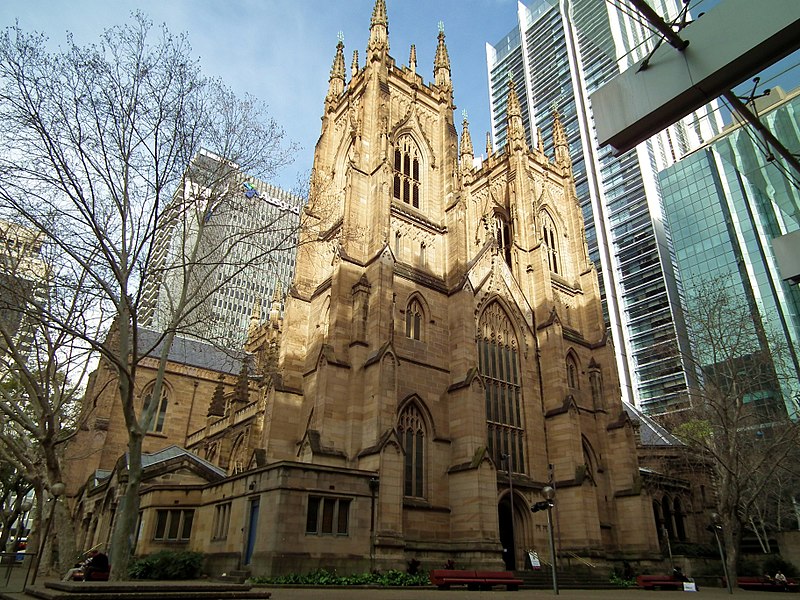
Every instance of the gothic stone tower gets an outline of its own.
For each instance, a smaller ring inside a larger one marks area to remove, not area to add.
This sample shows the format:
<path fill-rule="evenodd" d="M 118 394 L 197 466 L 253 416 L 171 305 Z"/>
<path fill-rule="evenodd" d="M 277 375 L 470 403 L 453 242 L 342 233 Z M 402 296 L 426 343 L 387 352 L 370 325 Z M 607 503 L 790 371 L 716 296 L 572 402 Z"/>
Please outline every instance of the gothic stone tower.
<path fill-rule="evenodd" d="M 416 73 L 416 52 L 412 45 L 408 66 L 399 67 L 390 56 L 385 0 L 376 0 L 364 66 L 355 52 L 347 83 L 342 41 L 336 49 L 315 157 L 310 199 L 304 217 L 306 227 L 287 304 L 278 370 L 267 393 L 262 443 L 267 462 L 306 469 L 292 481 L 298 490 L 289 506 L 274 505 L 284 540 L 294 539 L 298 547 L 262 553 L 274 572 L 297 566 L 302 557 L 319 557 L 319 564 L 335 564 L 335 556 L 369 554 L 373 566 L 397 566 L 414 557 L 435 566 L 452 557 L 458 566 L 524 567 L 523 549 L 536 548 L 546 555 L 546 517 L 529 509 L 547 483 L 555 484 L 560 549 L 601 558 L 644 557 L 658 549 L 650 504 L 641 493 L 632 428 L 622 409 L 612 350 L 605 336 L 596 271 L 587 257 L 582 218 L 576 199 L 564 129 L 555 126 L 555 157 L 526 145 L 517 97 L 509 90 L 509 145 L 476 167 L 466 117 L 460 144 L 453 120 L 453 90 L 444 32 L 439 33 L 432 84 Z M 315 539 L 315 534 L 339 532 L 352 539 Z M 293 517 L 306 536 L 290 537 Z"/>

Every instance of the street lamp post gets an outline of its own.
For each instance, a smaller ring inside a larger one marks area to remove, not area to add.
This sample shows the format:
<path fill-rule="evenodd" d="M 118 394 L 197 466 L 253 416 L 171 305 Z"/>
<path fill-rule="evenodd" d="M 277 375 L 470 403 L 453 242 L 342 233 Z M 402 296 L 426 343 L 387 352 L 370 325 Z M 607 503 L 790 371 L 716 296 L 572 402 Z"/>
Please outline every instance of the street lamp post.
<path fill-rule="evenodd" d="M 66 487 L 63 483 L 57 482 L 51 486 L 50 491 L 52 495 L 45 504 L 52 503 L 50 511 L 45 522 L 42 534 L 39 540 L 36 557 L 32 566 L 32 576 L 30 582 L 31 587 L 35 583 L 43 552 L 49 533 L 51 527 L 55 509 L 55 503 L 58 499 L 65 491 Z"/>
<path fill-rule="evenodd" d="M 710 528 L 712 529 L 716 539 L 726 581 L 728 592 L 729 594 L 733 594 L 731 578 L 727 566 L 725 556 L 719 533 L 722 529 L 721 518 L 718 513 L 712 513 L 711 518 L 712 522 Z"/>
<path fill-rule="evenodd" d="M 514 498 L 512 472 L 512 459 L 510 455 L 504 452 L 501 456 L 502 461 L 506 463 L 509 483 L 510 505 L 511 532 L 512 542 L 512 547 L 510 548 L 513 565 L 516 566 L 516 555 L 515 551 L 516 545 L 514 521 Z"/>
<path fill-rule="evenodd" d="M 14 544 L 11 552 L 17 552 L 21 536 L 26 528 L 26 522 L 27 516 L 32 507 L 32 502 L 28 500 L 24 500 L 20 506 L 21 511 L 17 521 L 17 523 Z"/>
<path fill-rule="evenodd" d="M 552 584 L 554 594 L 559 595 L 556 567 L 555 546 L 553 527 L 552 514 L 552 509 L 554 505 L 555 489 L 549 485 L 541 489 L 542 495 L 546 500 L 534 503 L 531 507 L 532 512 L 543 510 L 547 510 L 547 516 L 549 541 L 551 560 Z"/>

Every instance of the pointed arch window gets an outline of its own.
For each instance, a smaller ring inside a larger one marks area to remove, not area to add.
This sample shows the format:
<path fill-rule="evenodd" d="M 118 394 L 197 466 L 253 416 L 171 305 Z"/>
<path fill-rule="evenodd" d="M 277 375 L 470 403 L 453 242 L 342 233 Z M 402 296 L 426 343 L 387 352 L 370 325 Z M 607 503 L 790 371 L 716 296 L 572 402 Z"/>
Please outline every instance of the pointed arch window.
<path fill-rule="evenodd" d="M 521 372 L 519 364 L 518 345 L 510 319 L 500 305 L 495 302 L 484 312 L 479 323 L 479 338 L 478 342 L 479 368 L 485 383 L 485 404 L 487 427 L 487 446 L 495 464 L 501 464 L 502 454 L 510 455 L 514 472 L 525 472 L 524 439 L 525 432 L 523 425 L 521 410 Z"/>
<path fill-rule="evenodd" d="M 577 362 L 574 356 L 571 354 L 567 356 L 566 363 L 567 384 L 570 389 L 580 389 Z"/>
<path fill-rule="evenodd" d="M 415 208 L 420 208 L 420 154 L 417 145 L 409 134 L 399 138 L 395 146 L 394 157 L 393 198 L 411 205 Z"/>
<path fill-rule="evenodd" d="M 561 272 L 557 231 L 552 219 L 547 213 L 543 213 L 542 238 L 547 251 L 548 265 L 551 272 L 558 274 Z"/>
<path fill-rule="evenodd" d="M 161 398 L 146 428 L 146 432 L 159 433 L 163 432 L 167 412 L 169 401 L 169 397 L 167 387 L 162 384 Z M 152 400 L 152 395 L 153 387 L 152 384 L 144 395 L 144 399 L 142 412 L 147 411 Z"/>
<path fill-rule="evenodd" d="M 398 432 L 405 453 L 404 462 L 404 495 L 408 497 L 424 497 L 425 438 L 426 434 L 424 421 L 416 404 L 409 404 L 401 413 L 398 420 Z"/>
<path fill-rule="evenodd" d="M 499 249 L 501 255 L 509 267 L 511 267 L 511 243 L 512 245 L 511 229 L 510 225 L 505 217 L 499 214 L 495 214 L 495 236 Z"/>
<path fill-rule="evenodd" d="M 410 339 L 421 340 L 421 330 L 423 319 L 423 310 L 421 304 L 417 299 L 413 299 L 406 308 L 406 337 Z"/>

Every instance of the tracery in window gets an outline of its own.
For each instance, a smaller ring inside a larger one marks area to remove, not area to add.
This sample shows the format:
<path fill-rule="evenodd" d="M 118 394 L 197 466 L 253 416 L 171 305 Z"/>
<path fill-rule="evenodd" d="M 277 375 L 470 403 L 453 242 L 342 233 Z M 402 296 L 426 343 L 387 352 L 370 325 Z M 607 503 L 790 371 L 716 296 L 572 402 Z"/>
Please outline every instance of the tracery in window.
<path fill-rule="evenodd" d="M 395 146 L 394 157 L 393 197 L 416 208 L 420 208 L 420 154 L 417 146 L 409 134 L 399 138 Z"/>
<path fill-rule="evenodd" d="M 542 238 L 547 251 L 548 265 L 550 270 L 558 275 L 561 271 L 557 231 L 550 215 L 545 212 L 542 215 Z"/>
<path fill-rule="evenodd" d="M 510 319 L 498 303 L 493 303 L 483 314 L 479 323 L 479 368 L 485 383 L 485 406 L 487 425 L 487 443 L 490 454 L 497 465 L 501 464 L 502 454 L 510 455 L 514 472 L 525 472 L 524 447 L 524 433 L 521 411 L 521 374 L 518 355 L 518 344 Z"/>
<path fill-rule="evenodd" d="M 410 339 L 421 340 L 421 328 L 423 320 L 423 310 L 420 302 L 416 299 L 412 299 L 406 309 L 406 337 Z"/>
<path fill-rule="evenodd" d="M 162 389 L 160 401 L 153 414 L 145 430 L 149 432 L 159 433 L 163 432 L 167 410 L 169 402 L 168 391 L 166 386 L 162 384 Z M 144 399 L 142 411 L 146 411 L 149 407 L 152 400 L 152 392 L 153 388 L 151 385 L 144 395 Z"/>
<path fill-rule="evenodd" d="M 410 403 L 402 411 L 398 420 L 398 432 L 405 453 L 404 462 L 404 495 L 408 497 L 424 497 L 425 433 L 425 423 L 416 404 Z"/>

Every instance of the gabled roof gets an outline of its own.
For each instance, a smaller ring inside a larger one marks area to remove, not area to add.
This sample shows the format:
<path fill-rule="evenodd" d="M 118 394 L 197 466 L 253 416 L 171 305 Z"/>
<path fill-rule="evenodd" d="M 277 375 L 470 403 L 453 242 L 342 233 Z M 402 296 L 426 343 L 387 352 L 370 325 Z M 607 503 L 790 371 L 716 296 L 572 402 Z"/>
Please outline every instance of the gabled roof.
<path fill-rule="evenodd" d="M 181 364 L 234 375 L 239 374 L 243 360 L 248 356 L 242 351 L 224 351 L 209 343 L 198 340 L 176 336 L 169 353 L 169 360 Z M 140 352 L 147 352 L 149 356 L 157 357 L 161 350 L 163 341 L 159 338 L 163 335 L 156 331 L 143 328 L 138 329 L 138 345 Z"/>
<path fill-rule="evenodd" d="M 684 446 L 682 442 L 654 420 L 629 403 L 623 401 L 623 406 L 632 421 L 639 426 L 640 437 L 642 445 L 647 446 Z"/>
<path fill-rule="evenodd" d="M 170 461 L 176 458 L 186 458 L 223 477 L 227 474 L 224 470 L 207 461 L 187 450 L 176 445 L 173 445 L 152 453 L 144 453 L 142 456 L 142 467 L 146 468 Z M 127 461 L 127 453 L 126 455 L 126 463 Z"/>

